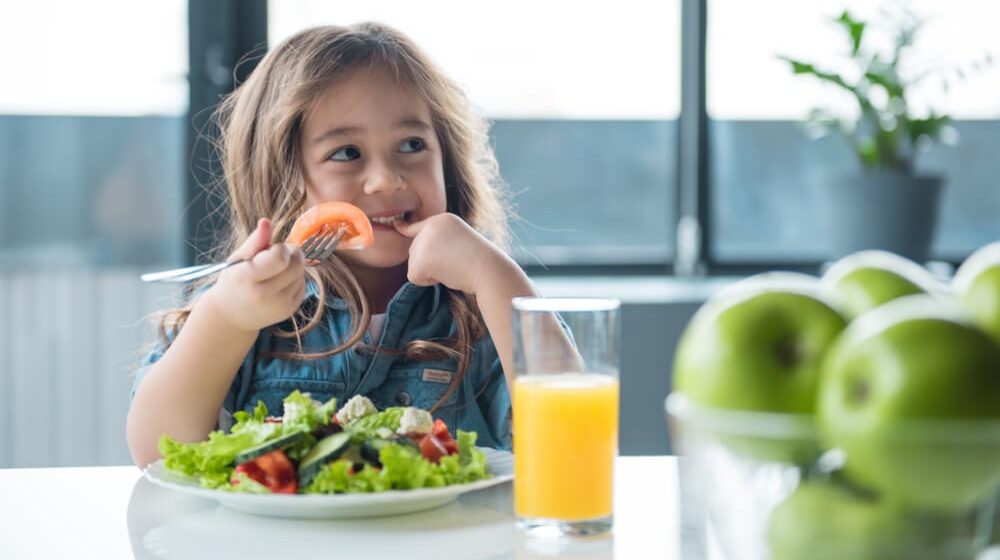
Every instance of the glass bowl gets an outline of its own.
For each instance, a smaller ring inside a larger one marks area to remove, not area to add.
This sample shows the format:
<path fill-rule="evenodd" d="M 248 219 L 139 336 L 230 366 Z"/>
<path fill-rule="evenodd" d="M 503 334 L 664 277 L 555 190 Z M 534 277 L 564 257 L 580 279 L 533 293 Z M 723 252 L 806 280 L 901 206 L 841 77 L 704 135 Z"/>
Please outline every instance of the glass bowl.
<path fill-rule="evenodd" d="M 981 560 L 994 537 L 1000 470 L 1000 420 L 925 420 L 910 422 L 872 441 L 882 450 L 891 450 L 888 469 L 883 460 L 881 478 L 910 491 L 906 500 L 857 481 L 873 467 L 857 452 L 853 463 L 844 451 L 824 446 L 812 416 L 709 408 L 694 403 L 677 391 L 668 396 L 664 405 L 676 452 L 684 458 L 685 505 L 702 514 L 708 548 L 728 560 Z M 924 506 L 925 495 L 930 503 L 949 502 L 946 508 Z"/>

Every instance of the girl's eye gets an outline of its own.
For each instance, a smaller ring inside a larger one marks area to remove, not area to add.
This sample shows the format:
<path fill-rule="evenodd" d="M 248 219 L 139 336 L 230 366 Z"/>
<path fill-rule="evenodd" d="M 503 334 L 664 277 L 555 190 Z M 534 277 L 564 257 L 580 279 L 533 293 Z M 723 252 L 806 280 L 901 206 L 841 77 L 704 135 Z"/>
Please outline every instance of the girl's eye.
<path fill-rule="evenodd" d="M 424 149 L 425 145 L 423 140 L 419 138 L 410 138 L 403 141 L 400 146 L 399 151 L 403 153 L 412 153 L 421 151 Z"/>
<path fill-rule="evenodd" d="M 330 160 L 339 161 L 351 161 L 361 158 L 361 151 L 356 146 L 346 146 L 335 151 L 329 158 Z"/>

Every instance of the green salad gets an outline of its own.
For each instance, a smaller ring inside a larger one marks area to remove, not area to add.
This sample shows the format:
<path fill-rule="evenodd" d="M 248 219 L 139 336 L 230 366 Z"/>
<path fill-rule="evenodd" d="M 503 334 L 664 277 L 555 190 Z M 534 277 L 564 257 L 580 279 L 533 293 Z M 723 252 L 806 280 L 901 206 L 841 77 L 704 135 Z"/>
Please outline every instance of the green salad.
<path fill-rule="evenodd" d="M 454 439 L 442 419 L 434 420 L 428 411 L 412 407 L 391 407 L 379 412 L 367 397 L 355 396 L 338 410 L 335 398 L 321 404 L 307 394 L 295 390 L 284 399 L 283 417 L 270 417 L 266 405 L 259 401 L 253 412 L 239 411 L 234 416 L 235 423 L 229 432 L 213 431 L 205 442 L 181 443 L 168 436 L 160 438 L 159 447 L 166 470 L 197 480 L 202 487 L 234 492 L 295 494 L 375 492 L 433 487 L 472 482 L 489 477 L 485 456 L 475 445 L 477 433 L 458 430 Z"/>

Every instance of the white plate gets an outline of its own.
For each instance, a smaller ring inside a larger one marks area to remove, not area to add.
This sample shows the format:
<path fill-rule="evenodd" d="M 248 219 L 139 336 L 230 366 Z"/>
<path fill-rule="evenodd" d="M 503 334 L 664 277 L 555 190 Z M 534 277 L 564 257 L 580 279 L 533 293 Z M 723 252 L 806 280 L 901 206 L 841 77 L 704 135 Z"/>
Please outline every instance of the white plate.
<path fill-rule="evenodd" d="M 162 459 L 146 467 L 144 474 L 147 479 L 158 485 L 195 496 L 214 499 L 224 506 L 237 511 L 259 515 L 294 518 L 347 518 L 370 517 L 409 513 L 433 508 L 454 501 L 460 494 L 493 486 L 513 479 L 513 455 L 509 452 L 486 448 L 478 448 L 485 453 L 491 478 L 471 483 L 412 490 L 397 490 L 375 493 L 353 494 L 267 494 L 263 495 L 235 493 L 204 488 L 195 481 L 180 474 L 168 472 L 164 467 Z"/>

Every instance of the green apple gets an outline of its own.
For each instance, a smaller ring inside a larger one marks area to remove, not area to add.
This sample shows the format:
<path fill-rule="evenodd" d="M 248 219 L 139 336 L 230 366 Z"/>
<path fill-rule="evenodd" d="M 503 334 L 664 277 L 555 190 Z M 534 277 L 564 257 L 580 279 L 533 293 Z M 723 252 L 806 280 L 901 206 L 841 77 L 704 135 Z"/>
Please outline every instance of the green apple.
<path fill-rule="evenodd" d="M 1000 341 L 1000 241 L 980 248 L 963 263 L 956 274 L 952 285 L 956 295 L 974 322 L 992 336 L 995 340 Z"/>
<path fill-rule="evenodd" d="M 963 320 L 958 307 L 924 294 L 894 300 L 865 314 L 853 321 L 831 351 L 824 367 L 817 414 L 822 441 L 845 452 L 844 472 L 853 482 L 882 494 L 885 498 L 928 511 L 955 511 L 965 509 L 993 494 L 1000 476 L 1000 348 L 984 333 Z"/>
<path fill-rule="evenodd" d="M 766 273 L 734 284 L 721 291 L 698 310 L 687 326 L 678 344 L 674 365 L 674 387 L 696 405 L 713 409 L 812 415 L 815 411 L 821 366 L 826 351 L 845 327 L 845 319 L 819 296 L 819 282 L 815 277 L 790 273 Z M 799 445 L 788 446 L 781 442 L 782 434 L 774 433 L 774 445 L 758 441 L 756 453 L 760 457 L 799 463 L 815 455 L 815 449 L 805 450 Z M 750 425 L 735 426 L 749 435 Z M 753 437 L 742 441 L 753 447 Z M 741 441 L 737 438 L 728 440 L 732 444 Z M 810 416 L 809 427 L 814 429 Z M 813 440 L 808 447 L 816 447 Z"/>
<path fill-rule="evenodd" d="M 852 319 L 871 309 L 903 296 L 924 293 L 939 293 L 943 288 L 930 272 L 913 261 L 886 251 L 871 250 L 858 252 L 840 259 L 823 275 L 822 282 L 830 296 L 846 316 Z"/>
<path fill-rule="evenodd" d="M 973 527 L 968 515 L 932 515 L 909 512 L 897 506 L 833 481 L 802 482 L 792 494 L 772 511 L 768 524 L 766 539 L 773 560 L 972 560 L 976 553 L 972 539 Z"/>
<path fill-rule="evenodd" d="M 719 292 L 697 311 L 683 332 L 676 351 L 674 367 L 674 386 L 694 402 L 704 406 L 751 411 L 811 414 L 815 409 L 821 362 L 827 350 L 846 325 L 844 318 L 818 295 L 818 280 L 811 276 L 789 273 L 767 273 L 748 278 Z"/>

